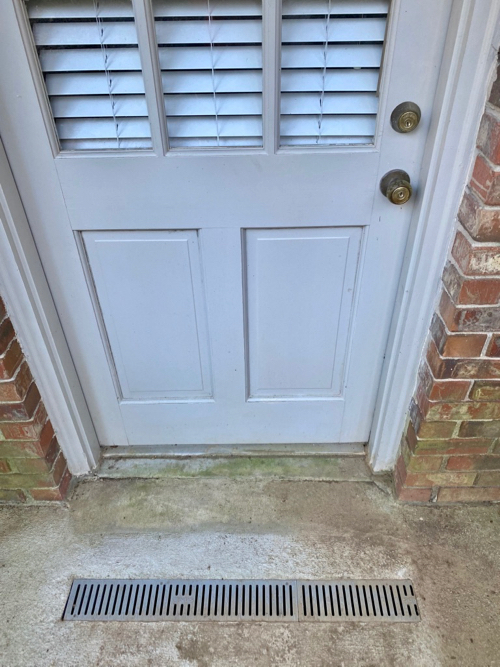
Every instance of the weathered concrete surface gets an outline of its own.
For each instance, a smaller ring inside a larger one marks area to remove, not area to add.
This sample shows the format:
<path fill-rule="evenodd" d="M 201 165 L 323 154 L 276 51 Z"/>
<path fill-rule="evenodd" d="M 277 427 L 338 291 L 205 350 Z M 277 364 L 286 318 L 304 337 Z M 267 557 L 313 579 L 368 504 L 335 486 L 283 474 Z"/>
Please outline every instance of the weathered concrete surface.
<path fill-rule="evenodd" d="M 188 477 L 227 478 L 261 478 L 337 481 L 370 481 L 372 476 L 364 457 L 296 456 L 237 456 L 229 457 L 209 457 L 131 458 L 125 457 L 104 459 L 99 470 L 99 476 L 107 478 L 184 478 Z"/>
<path fill-rule="evenodd" d="M 498 507 L 413 507 L 399 505 L 381 489 L 368 482 L 332 482 L 249 479 L 185 478 L 181 479 L 98 480 L 80 484 L 68 508 L 5 508 L 0 511 L 0 663 L 1 667 L 186 665 L 199 667 L 253 665 L 433 667 L 452 665 L 472 667 L 500 666 L 500 517 Z M 419 624 L 397 625 L 328 624 L 118 623 L 64 623 L 59 621 L 72 577 L 229 577 L 324 578 L 344 576 L 361 577 L 412 577 L 424 619 Z"/>

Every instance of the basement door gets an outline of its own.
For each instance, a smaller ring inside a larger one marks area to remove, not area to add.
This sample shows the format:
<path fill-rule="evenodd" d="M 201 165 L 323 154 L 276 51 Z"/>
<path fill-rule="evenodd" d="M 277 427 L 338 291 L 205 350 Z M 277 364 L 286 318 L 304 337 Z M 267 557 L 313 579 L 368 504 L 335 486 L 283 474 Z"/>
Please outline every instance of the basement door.
<path fill-rule="evenodd" d="M 99 438 L 103 445 L 344 443 L 367 442 L 413 209 L 422 196 L 418 180 L 449 19 L 451 0 L 190 0 L 5 0 L 2 4 L 0 129 Z M 404 169 L 413 183 L 413 197 L 403 206 L 392 204 L 379 189 L 382 176 L 393 169 Z M 391 124 L 391 113 L 401 103 L 410 101 L 421 107 L 421 123 L 410 133 L 397 132 Z"/>

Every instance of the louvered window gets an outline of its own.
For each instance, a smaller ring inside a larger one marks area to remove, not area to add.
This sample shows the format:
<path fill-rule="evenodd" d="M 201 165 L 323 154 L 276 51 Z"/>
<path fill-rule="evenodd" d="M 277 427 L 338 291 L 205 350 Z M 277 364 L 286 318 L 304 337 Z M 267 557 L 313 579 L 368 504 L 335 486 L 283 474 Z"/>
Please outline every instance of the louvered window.
<path fill-rule="evenodd" d="M 282 13 L 281 112 L 280 133 L 282 146 L 347 145 L 372 144 L 374 139 L 378 101 L 377 90 L 381 63 L 389 0 L 283 0 Z"/>
<path fill-rule="evenodd" d="M 100 149 L 142 149 L 151 147 L 151 136 L 132 5 L 130 0 L 28 0 L 26 4 L 61 147 L 65 150 Z"/>
<path fill-rule="evenodd" d="M 153 0 L 153 4 L 170 148 L 205 147 L 262 146 L 262 6 L 260 0 Z"/>

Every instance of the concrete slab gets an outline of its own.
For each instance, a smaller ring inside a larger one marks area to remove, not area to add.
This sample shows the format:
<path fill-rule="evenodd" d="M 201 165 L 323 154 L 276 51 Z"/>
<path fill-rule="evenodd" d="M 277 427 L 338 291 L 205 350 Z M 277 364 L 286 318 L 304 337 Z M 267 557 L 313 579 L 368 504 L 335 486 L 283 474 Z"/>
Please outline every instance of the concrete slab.
<path fill-rule="evenodd" d="M 240 478 L 187 478 L 159 479 L 112 479 L 88 481 L 78 486 L 68 507 L 1 508 L 0 513 L 0 666 L 5 667 L 182 665 L 199 667 L 252 665 L 371 666 L 433 667 L 442 665 L 497 666 L 500 662 L 500 516 L 498 507 L 414 507 L 398 505 L 385 491 L 368 482 L 337 482 Z M 62 623 L 60 618 L 72 577 L 102 577 L 321 578 L 348 577 L 411 577 L 414 581 L 423 619 L 420 624 L 368 625 L 177 623 Z"/>

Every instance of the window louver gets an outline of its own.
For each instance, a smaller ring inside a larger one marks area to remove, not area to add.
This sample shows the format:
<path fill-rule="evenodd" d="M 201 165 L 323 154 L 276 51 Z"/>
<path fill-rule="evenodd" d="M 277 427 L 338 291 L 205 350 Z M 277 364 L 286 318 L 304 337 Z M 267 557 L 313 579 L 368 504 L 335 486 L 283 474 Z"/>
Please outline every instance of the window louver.
<path fill-rule="evenodd" d="M 280 130 L 281 146 L 348 145 L 373 144 L 378 106 L 377 89 L 382 56 L 389 0 L 283 0 L 282 11 L 281 115 Z"/>
<path fill-rule="evenodd" d="M 154 0 L 153 4 L 170 148 L 206 147 L 262 146 L 262 8 L 260 0 Z"/>
<path fill-rule="evenodd" d="M 26 5 L 62 150 L 103 149 L 149 149 L 152 144 L 133 9 L 130 0 L 28 0 Z"/>

